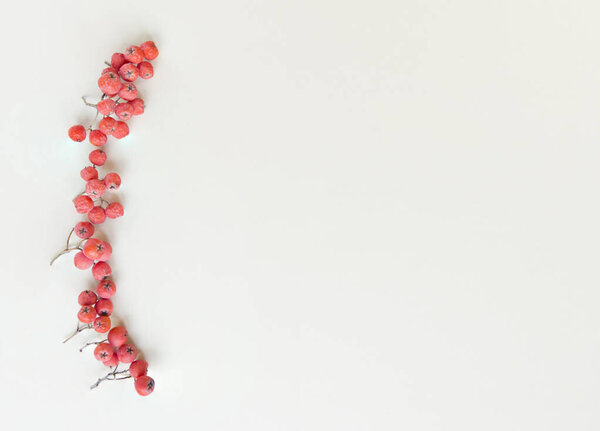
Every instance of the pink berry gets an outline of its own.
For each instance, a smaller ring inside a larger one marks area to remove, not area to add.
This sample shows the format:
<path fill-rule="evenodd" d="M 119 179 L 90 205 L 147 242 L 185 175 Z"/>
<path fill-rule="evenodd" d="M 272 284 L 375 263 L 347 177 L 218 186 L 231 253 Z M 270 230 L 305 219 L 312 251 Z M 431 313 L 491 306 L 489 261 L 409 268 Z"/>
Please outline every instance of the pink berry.
<path fill-rule="evenodd" d="M 90 238 L 93 234 L 95 229 L 93 225 L 91 223 L 87 222 L 79 222 L 75 225 L 74 230 L 75 234 L 80 238 L 85 239 Z"/>
<path fill-rule="evenodd" d="M 100 261 L 94 265 L 92 269 L 92 273 L 93 277 L 97 280 L 102 280 L 107 277 L 111 275 L 112 271 L 110 266 L 107 262 Z"/>
<path fill-rule="evenodd" d="M 83 290 L 78 296 L 78 301 L 79 305 L 83 306 L 87 306 L 94 305 L 97 301 L 97 296 L 93 291 L 89 290 Z"/>
<path fill-rule="evenodd" d="M 81 170 L 80 173 L 81 178 L 85 180 L 86 181 L 88 181 L 92 179 L 97 179 L 98 177 L 98 172 L 94 167 L 90 166 L 88 166 Z"/>
<path fill-rule="evenodd" d="M 121 346 L 127 342 L 128 337 L 128 333 L 124 327 L 113 327 L 109 332 L 107 337 L 109 344 L 117 348 L 121 347 Z"/>
<path fill-rule="evenodd" d="M 108 299 L 114 296 L 116 292 L 116 285 L 112 280 L 106 279 L 99 282 L 97 288 L 97 293 L 101 298 Z"/>
<path fill-rule="evenodd" d="M 102 74 L 98 80 L 98 86 L 102 92 L 108 95 L 114 94 L 118 93 L 122 86 L 121 80 L 117 73 L 111 71 Z"/>
<path fill-rule="evenodd" d="M 114 367 L 118 365 L 118 363 L 119 363 L 117 354 L 114 351 L 112 355 L 109 359 L 105 360 L 102 361 L 103 364 L 108 367 Z"/>
<path fill-rule="evenodd" d="M 135 389 L 140 396 L 146 396 L 152 393 L 155 387 L 155 380 L 150 377 L 145 375 L 135 379 Z"/>
<path fill-rule="evenodd" d="M 110 344 L 106 343 L 99 343 L 94 350 L 94 354 L 95 358 L 99 361 L 102 361 L 109 360 L 114 353 L 113 347 Z"/>
<path fill-rule="evenodd" d="M 133 110 L 133 115 L 139 115 L 144 113 L 144 107 L 145 107 L 143 99 L 137 98 L 128 103 L 132 104 Z"/>
<path fill-rule="evenodd" d="M 98 149 L 93 151 L 89 154 L 89 159 L 91 163 L 98 166 L 103 166 L 106 161 L 107 157 L 106 153 L 102 150 Z"/>
<path fill-rule="evenodd" d="M 134 109 L 132 105 L 128 102 L 124 103 L 120 103 L 116 106 L 115 111 L 115 113 L 120 120 L 127 121 L 130 119 L 133 114 Z"/>
<path fill-rule="evenodd" d="M 107 188 L 107 189 L 115 191 L 116 190 L 120 187 L 121 182 L 121 178 L 120 177 L 117 173 L 111 172 L 106 175 L 104 179 L 104 182 Z"/>
<path fill-rule="evenodd" d="M 111 58 L 111 66 L 117 70 L 119 70 L 121 66 L 123 66 L 127 61 L 122 53 L 114 53 Z"/>
<path fill-rule="evenodd" d="M 119 70 L 119 74 L 123 80 L 130 82 L 132 82 L 136 80 L 139 75 L 139 71 L 135 64 L 129 63 L 125 63 Z"/>
<path fill-rule="evenodd" d="M 98 127 L 101 132 L 107 135 L 112 135 L 115 129 L 116 121 L 114 118 L 110 117 L 106 116 L 108 117 L 105 117 L 99 122 Z"/>
<path fill-rule="evenodd" d="M 141 360 L 136 360 L 132 362 L 129 368 L 129 372 L 131 376 L 135 379 L 147 374 L 147 371 L 148 365 L 147 361 L 140 359 Z"/>
<path fill-rule="evenodd" d="M 148 79 L 152 77 L 153 75 L 153 67 L 151 63 L 144 61 L 138 65 L 139 75 L 140 77 L 144 79 Z"/>
<path fill-rule="evenodd" d="M 96 199 L 104 195 L 106 191 L 106 186 L 102 180 L 96 179 L 92 179 L 87 182 L 85 190 L 87 195 L 92 198 Z"/>
<path fill-rule="evenodd" d="M 96 107 L 99 113 L 104 116 L 107 116 L 113 113 L 116 102 L 114 100 L 110 99 L 104 99 L 97 103 Z"/>
<path fill-rule="evenodd" d="M 157 57 L 159 53 L 153 41 L 146 41 L 139 46 L 142 50 L 144 58 L 148 60 L 152 60 L 156 58 Z"/>
<path fill-rule="evenodd" d="M 76 125 L 69 128 L 68 133 L 69 138 L 76 142 L 82 142 L 86 137 L 86 131 L 83 125 Z"/>
<path fill-rule="evenodd" d="M 94 330 L 99 333 L 105 333 L 109 331 L 111 326 L 111 319 L 107 316 L 99 316 L 94 319 L 93 324 Z"/>
<path fill-rule="evenodd" d="M 95 129 L 90 132 L 89 136 L 89 140 L 91 144 L 97 146 L 101 146 L 105 144 L 107 140 L 107 136 L 102 131 Z"/>
<path fill-rule="evenodd" d="M 125 51 L 124 56 L 125 60 L 129 61 L 131 63 L 139 63 L 143 60 L 144 56 L 144 54 L 141 48 L 137 46 L 129 46 Z"/>
<path fill-rule="evenodd" d="M 105 209 L 106 216 L 113 219 L 116 218 L 123 216 L 124 212 L 123 208 L 121 204 L 117 202 L 113 202 L 107 206 L 106 211 Z"/>
<path fill-rule="evenodd" d="M 77 197 L 73 200 L 77 213 L 84 214 L 88 212 L 93 208 L 94 204 L 92 200 L 89 196 L 81 195 Z"/>
<path fill-rule="evenodd" d="M 128 135 L 129 133 L 129 128 L 126 122 L 118 121 L 115 127 L 115 131 L 113 133 L 113 137 L 120 139 Z"/>
<path fill-rule="evenodd" d="M 103 68 L 101 75 L 103 75 L 109 73 L 117 74 L 118 73 L 116 69 L 113 67 L 108 67 L 104 69 Z"/>
<path fill-rule="evenodd" d="M 96 311 L 98 315 L 103 316 L 110 316 L 112 313 L 113 309 L 113 305 L 111 300 L 109 299 L 101 298 L 96 302 L 95 307 Z"/>
<path fill-rule="evenodd" d="M 123 86 L 118 93 L 118 94 L 121 98 L 129 101 L 134 100 L 137 96 L 137 89 L 134 83 L 129 82 L 123 85 Z"/>
<path fill-rule="evenodd" d="M 106 251 L 106 243 L 96 238 L 89 238 L 85 243 L 83 247 L 83 254 L 87 257 L 93 261 L 99 259 Z"/>
<path fill-rule="evenodd" d="M 112 248 L 110 244 L 108 242 L 104 241 L 103 242 L 104 251 L 103 252 L 98 259 L 98 261 L 107 261 L 110 257 L 112 253 Z"/>
<path fill-rule="evenodd" d="M 74 264 L 77 268 L 82 270 L 89 269 L 93 264 L 93 260 L 92 260 L 85 256 L 83 252 L 79 252 L 75 254 L 74 259 Z"/>
<path fill-rule="evenodd" d="M 120 362 L 125 363 L 130 363 L 134 361 L 137 357 L 138 353 L 136 347 L 130 344 L 123 344 L 118 348 L 117 353 Z"/>
<path fill-rule="evenodd" d="M 94 318 L 95 318 L 96 314 L 95 308 L 87 305 L 82 307 L 81 308 L 78 313 L 78 318 L 81 322 L 85 323 L 89 323 L 93 322 Z"/>
<path fill-rule="evenodd" d="M 88 214 L 88 218 L 91 223 L 96 224 L 100 224 L 104 222 L 106 218 L 106 213 L 104 209 L 100 206 L 95 206 Z"/>

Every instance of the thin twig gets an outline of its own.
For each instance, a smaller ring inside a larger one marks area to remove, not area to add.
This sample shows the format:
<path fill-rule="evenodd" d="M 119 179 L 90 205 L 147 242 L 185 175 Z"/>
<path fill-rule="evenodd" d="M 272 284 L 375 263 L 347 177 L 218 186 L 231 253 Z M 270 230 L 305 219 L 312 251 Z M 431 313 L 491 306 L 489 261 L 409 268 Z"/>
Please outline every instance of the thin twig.
<path fill-rule="evenodd" d="M 89 342 L 87 343 L 79 349 L 79 352 L 83 352 L 83 351 L 87 346 L 95 344 L 100 344 L 108 340 L 106 339 L 103 340 L 95 342 Z"/>
<path fill-rule="evenodd" d="M 69 248 L 69 244 L 71 236 L 73 233 L 75 228 L 72 228 L 72 229 L 69 234 L 67 239 L 66 244 L 65 250 Z"/>
<path fill-rule="evenodd" d="M 71 335 L 62 342 L 65 343 L 68 341 L 80 332 L 81 332 L 86 329 L 90 329 L 92 328 L 91 324 L 88 324 L 81 327 L 79 325 L 79 321 L 77 324 L 77 327 L 73 334 Z"/>
<path fill-rule="evenodd" d="M 89 389 L 93 389 L 97 387 L 102 381 L 109 380 L 120 380 L 127 379 L 132 377 L 131 375 L 117 378 L 115 374 L 121 374 L 125 373 L 129 371 L 129 369 L 117 372 L 115 367 L 115 370 L 109 373 L 105 376 L 101 378 L 98 379 L 97 382 L 93 384 Z"/>

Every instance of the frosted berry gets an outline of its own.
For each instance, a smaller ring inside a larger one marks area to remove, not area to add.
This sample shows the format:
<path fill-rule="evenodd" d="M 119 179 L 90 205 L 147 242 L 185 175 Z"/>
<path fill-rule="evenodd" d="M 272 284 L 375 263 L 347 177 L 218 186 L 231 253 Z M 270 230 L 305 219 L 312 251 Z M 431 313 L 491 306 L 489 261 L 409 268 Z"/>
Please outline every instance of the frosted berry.
<path fill-rule="evenodd" d="M 128 135 L 129 133 L 129 128 L 127 124 L 127 123 L 118 120 L 115 129 L 113 133 L 113 137 L 120 139 Z"/>
<path fill-rule="evenodd" d="M 101 298 L 96 302 L 95 307 L 96 311 L 99 316 L 110 316 L 112 313 L 113 309 L 113 305 L 111 300 L 109 299 Z"/>
<path fill-rule="evenodd" d="M 109 360 L 114 353 L 113 347 L 110 344 L 106 343 L 99 343 L 94 350 L 94 356 L 98 361 L 102 361 Z"/>
<path fill-rule="evenodd" d="M 104 99 L 97 103 L 96 107 L 98 112 L 103 116 L 107 116 L 113 113 L 116 102 L 114 100 L 110 99 Z"/>
<path fill-rule="evenodd" d="M 104 252 L 103 250 L 103 252 L 98 259 L 100 261 L 107 261 L 110 257 L 112 253 L 112 249 L 111 245 L 107 242 L 103 241 Z"/>
<path fill-rule="evenodd" d="M 99 316 L 94 319 L 93 324 L 94 330 L 99 333 L 105 333 L 109 331 L 111 326 L 111 319 L 107 316 Z"/>
<path fill-rule="evenodd" d="M 134 100 L 137 96 L 137 89 L 134 83 L 129 82 L 123 85 L 123 86 L 118 93 L 118 94 L 121 98 L 129 101 Z"/>
<path fill-rule="evenodd" d="M 130 344 L 123 344 L 118 348 L 117 353 L 120 362 L 125 363 L 130 363 L 134 361 L 137 357 L 138 353 L 136 347 Z"/>
<path fill-rule="evenodd" d="M 133 110 L 133 115 L 140 115 L 144 113 L 144 107 L 145 107 L 143 99 L 139 98 L 137 98 L 128 103 L 132 104 Z"/>
<path fill-rule="evenodd" d="M 141 48 L 137 46 L 130 46 L 125 50 L 124 55 L 125 60 L 132 63 L 139 63 L 143 60 L 144 56 L 144 54 Z"/>
<path fill-rule="evenodd" d="M 97 293 L 101 298 L 108 299 L 114 296 L 116 292 L 116 286 L 114 282 L 111 280 L 108 279 L 100 281 L 97 287 Z"/>
<path fill-rule="evenodd" d="M 83 254 L 87 257 L 92 260 L 98 260 L 106 251 L 106 243 L 96 238 L 89 238 L 85 243 L 83 247 Z"/>
<path fill-rule="evenodd" d="M 122 53 L 114 53 L 111 58 L 111 66 L 117 70 L 119 70 L 121 66 L 123 66 L 127 61 Z"/>
<path fill-rule="evenodd" d="M 135 379 L 147 374 L 147 371 L 148 365 L 147 361 L 141 359 L 133 362 L 131 364 L 129 368 L 129 372 L 131 376 Z"/>
<path fill-rule="evenodd" d="M 104 183 L 108 189 L 113 191 L 117 190 L 120 186 L 121 182 L 121 178 L 120 177 L 117 173 L 111 172 L 106 175 L 104 179 Z"/>
<path fill-rule="evenodd" d="M 94 179 L 87 182 L 85 190 L 88 196 L 94 199 L 98 198 L 104 195 L 106 191 L 106 186 L 103 181 L 98 179 Z"/>
<path fill-rule="evenodd" d="M 97 146 L 101 146 L 105 144 L 107 140 L 107 138 L 106 134 L 99 130 L 95 129 L 90 132 L 89 136 L 89 140 L 91 144 Z"/>
<path fill-rule="evenodd" d="M 122 84 L 118 74 L 113 71 L 108 71 L 100 76 L 98 80 L 98 85 L 102 92 L 108 95 L 110 95 L 118 93 L 122 86 Z"/>
<path fill-rule="evenodd" d="M 89 323 L 93 322 L 96 315 L 96 312 L 94 307 L 86 305 L 86 306 L 81 307 L 77 315 L 79 320 L 84 323 Z"/>
<path fill-rule="evenodd" d="M 154 389 L 155 385 L 155 380 L 150 377 L 145 375 L 135 379 L 135 388 L 138 394 L 142 396 L 146 396 L 152 393 Z"/>
<path fill-rule="evenodd" d="M 98 166 L 103 166 L 106 161 L 107 157 L 106 153 L 102 150 L 98 149 L 93 151 L 89 154 L 89 159 L 91 163 Z"/>
<path fill-rule="evenodd" d="M 134 109 L 132 105 L 128 102 L 124 103 L 119 103 L 115 108 L 115 113 L 116 115 L 120 120 L 127 121 L 132 117 Z"/>
<path fill-rule="evenodd" d="M 126 63 L 119 68 L 118 72 L 122 79 L 126 81 L 131 82 L 135 81 L 139 75 L 139 71 L 135 64 L 131 63 Z"/>
<path fill-rule="evenodd" d="M 102 280 L 106 277 L 110 276 L 112 272 L 112 270 L 109 264 L 105 262 L 102 261 L 95 264 L 92 269 L 92 273 L 93 277 L 97 280 Z"/>
<path fill-rule="evenodd" d="M 127 342 L 128 337 L 128 333 L 124 327 L 113 327 L 109 332 L 107 337 L 110 344 L 111 345 L 118 348 Z"/>
<path fill-rule="evenodd" d="M 108 67 L 104 69 L 103 68 L 101 75 L 103 75 L 109 73 L 117 74 L 118 73 L 116 69 L 112 67 Z"/>
<path fill-rule="evenodd" d="M 85 239 L 90 238 L 93 234 L 95 230 L 94 226 L 91 223 L 87 222 L 79 222 L 75 225 L 74 230 L 75 234 L 80 238 Z"/>
<path fill-rule="evenodd" d="M 105 212 L 107 217 L 114 219 L 123 216 L 124 212 L 124 210 L 121 204 L 117 202 L 112 202 L 114 203 L 109 204 L 106 209 Z"/>
<path fill-rule="evenodd" d="M 106 213 L 104 209 L 100 206 L 95 206 L 88 214 L 88 218 L 91 223 L 96 224 L 100 224 L 104 222 L 106 218 Z"/>
<path fill-rule="evenodd" d="M 80 175 L 83 180 L 88 181 L 92 179 L 97 179 L 98 177 L 98 172 L 95 168 L 91 166 L 87 166 L 80 171 Z"/>
<path fill-rule="evenodd" d="M 142 50 L 144 58 L 148 60 L 152 60 L 156 58 L 157 57 L 159 53 L 153 41 L 146 41 L 139 46 Z"/>
<path fill-rule="evenodd" d="M 93 208 L 94 204 L 92 200 L 89 196 L 81 195 L 77 197 L 73 200 L 77 213 L 84 214 L 88 212 Z"/>
<path fill-rule="evenodd" d="M 78 301 L 79 305 L 84 306 L 88 305 L 86 306 L 94 305 L 97 301 L 97 294 L 90 290 L 83 290 L 78 296 Z"/>
<path fill-rule="evenodd" d="M 102 361 L 103 364 L 108 367 L 114 367 L 118 365 L 118 363 L 119 363 L 117 354 L 114 351 L 109 359 L 105 360 Z"/>
<path fill-rule="evenodd" d="M 86 129 L 81 125 L 76 125 L 69 128 L 68 133 L 69 138 L 76 142 L 82 142 L 86 137 Z"/>
<path fill-rule="evenodd" d="M 148 79 L 152 77 L 153 75 L 153 67 L 151 63 L 144 61 L 138 65 L 139 75 L 140 77 L 144 79 Z"/>
<path fill-rule="evenodd" d="M 110 117 L 103 117 L 105 118 L 101 119 L 98 125 L 99 130 L 103 133 L 107 135 L 112 135 L 115 129 L 116 121 L 114 118 Z"/>
<path fill-rule="evenodd" d="M 92 259 L 88 258 L 83 252 L 79 252 L 75 254 L 74 259 L 74 264 L 77 268 L 82 270 L 89 269 L 93 264 L 94 263 Z"/>

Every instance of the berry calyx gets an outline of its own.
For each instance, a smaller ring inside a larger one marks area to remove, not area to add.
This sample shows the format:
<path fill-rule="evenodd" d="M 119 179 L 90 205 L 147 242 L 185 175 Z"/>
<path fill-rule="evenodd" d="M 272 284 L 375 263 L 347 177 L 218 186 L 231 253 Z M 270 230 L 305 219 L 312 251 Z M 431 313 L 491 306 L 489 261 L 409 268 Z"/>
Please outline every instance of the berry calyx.
<path fill-rule="evenodd" d="M 114 351 L 109 359 L 105 360 L 102 361 L 103 364 L 108 367 L 113 367 L 117 366 L 119 362 L 117 354 Z"/>
<path fill-rule="evenodd" d="M 102 361 L 109 360 L 114 353 L 113 347 L 110 344 L 106 343 L 99 343 L 94 350 L 94 356 L 98 361 Z"/>
<path fill-rule="evenodd" d="M 94 226 L 91 223 L 87 222 L 80 222 L 75 225 L 74 230 L 75 234 L 80 238 L 85 239 L 90 238 L 93 234 L 95 230 Z"/>
<path fill-rule="evenodd" d="M 100 281 L 97 287 L 97 295 L 104 299 L 108 299 L 114 296 L 116 292 L 116 285 L 112 280 L 107 279 Z"/>
<path fill-rule="evenodd" d="M 107 189 L 113 191 L 117 190 L 120 186 L 121 182 L 121 178 L 120 177 L 117 173 L 113 172 L 111 172 L 106 175 L 104 179 L 104 183 Z"/>
<path fill-rule="evenodd" d="M 154 389 L 155 385 L 155 380 L 150 377 L 145 375 L 135 379 L 135 389 L 140 396 L 146 396 L 152 393 Z"/>
<path fill-rule="evenodd" d="M 118 93 L 119 97 L 121 97 L 121 98 L 129 101 L 134 100 L 137 96 L 137 89 L 134 83 L 129 82 L 125 84 L 124 84 Z"/>
<path fill-rule="evenodd" d="M 93 322 L 95 317 L 96 317 L 96 312 L 95 308 L 88 305 L 84 305 L 86 306 L 82 306 L 77 315 L 78 319 L 83 323 L 89 323 Z"/>
<path fill-rule="evenodd" d="M 136 347 L 130 344 L 123 344 L 118 348 L 117 353 L 120 362 L 125 363 L 130 363 L 134 361 L 137 357 L 138 353 Z"/>
<path fill-rule="evenodd" d="M 123 65 L 118 69 L 118 72 L 122 79 L 126 81 L 131 82 L 135 81 L 139 75 L 139 71 L 135 64 L 129 63 L 127 63 Z"/>
<path fill-rule="evenodd" d="M 105 333 L 109 331 L 111 326 L 111 321 L 110 317 L 106 316 L 99 316 L 94 319 L 93 324 L 94 330 L 99 333 Z"/>

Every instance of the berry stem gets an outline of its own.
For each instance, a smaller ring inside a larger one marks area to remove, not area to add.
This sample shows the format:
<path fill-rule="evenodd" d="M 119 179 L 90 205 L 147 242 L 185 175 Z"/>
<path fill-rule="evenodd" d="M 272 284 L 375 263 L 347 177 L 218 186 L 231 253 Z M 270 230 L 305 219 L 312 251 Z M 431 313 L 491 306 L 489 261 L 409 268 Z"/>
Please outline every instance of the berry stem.
<path fill-rule="evenodd" d="M 88 102 L 87 101 L 85 96 L 83 96 L 81 97 L 83 101 L 86 106 L 94 107 L 94 109 L 97 105 L 96 104 L 92 104 Z"/>
<path fill-rule="evenodd" d="M 72 248 L 68 248 L 64 250 L 59 253 L 51 260 L 50 265 L 51 265 L 61 256 L 69 252 L 77 250 L 82 250 L 81 245 L 82 242 L 80 242 L 77 247 Z"/>
<path fill-rule="evenodd" d="M 89 342 L 87 343 L 79 349 L 79 352 L 83 352 L 83 351 L 87 346 L 96 344 L 95 345 L 108 341 L 108 339 L 105 339 L 100 341 L 94 342 Z"/>
<path fill-rule="evenodd" d="M 86 329 L 91 329 L 93 325 L 89 324 L 85 325 L 81 327 L 80 328 L 79 323 L 78 321 L 76 329 L 72 335 L 71 335 L 62 342 L 65 343 L 68 341 L 80 332 L 81 332 Z"/>
<path fill-rule="evenodd" d="M 133 376 L 129 375 L 124 377 L 118 377 L 115 375 L 120 374 L 121 374 L 129 372 L 129 369 L 120 371 L 116 371 L 118 367 L 115 367 L 115 370 L 109 373 L 105 376 L 101 378 L 98 379 L 96 383 L 91 386 L 90 389 L 93 389 L 97 387 L 102 381 L 109 380 L 121 380 L 130 378 Z"/>
<path fill-rule="evenodd" d="M 65 250 L 69 248 L 69 245 L 70 239 L 73 233 L 75 228 L 72 228 L 69 234 L 67 239 L 66 244 Z"/>

